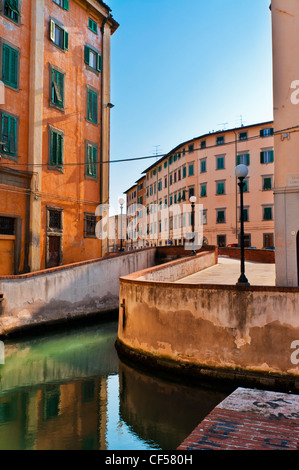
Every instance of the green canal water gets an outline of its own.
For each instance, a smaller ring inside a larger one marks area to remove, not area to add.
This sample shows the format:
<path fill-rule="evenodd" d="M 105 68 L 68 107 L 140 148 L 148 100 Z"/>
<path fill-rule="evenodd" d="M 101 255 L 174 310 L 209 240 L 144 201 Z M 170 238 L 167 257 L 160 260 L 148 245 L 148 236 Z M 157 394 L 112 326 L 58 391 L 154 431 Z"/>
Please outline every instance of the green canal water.
<path fill-rule="evenodd" d="M 136 367 L 124 363 L 119 359 L 114 345 L 117 335 L 117 322 L 108 322 L 56 331 L 45 335 L 24 338 L 16 340 L 5 341 L 5 364 L 0 365 L 0 450 L 85 450 L 148 450 L 155 449 L 170 450 L 175 449 L 193 430 L 210 411 L 233 390 L 222 390 L 188 384 L 188 379 L 181 382 L 140 370 Z"/>

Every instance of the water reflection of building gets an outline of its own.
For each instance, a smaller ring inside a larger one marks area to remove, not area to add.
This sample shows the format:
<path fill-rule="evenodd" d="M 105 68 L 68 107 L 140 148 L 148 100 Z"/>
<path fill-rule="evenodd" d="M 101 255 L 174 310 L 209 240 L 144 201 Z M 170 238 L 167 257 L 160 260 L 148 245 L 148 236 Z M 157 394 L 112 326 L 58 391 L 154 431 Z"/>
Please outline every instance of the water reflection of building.
<path fill-rule="evenodd" d="M 13 449 L 52 450 L 67 450 L 84 449 L 89 450 L 106 449 L 107 394 L 107 378 L 96 377 L 83 381 L 76 381 L 64 384 L 50 384 L 30 390 L 22 390 L 10 396 L 0 398 L 0 448 L 13 450 L 11 443 L 14 443 Z"/>
<path fill-rule="evenodd" d="M 120 362 L 119 367 L 120 395 L 120 417 L 138 436 L 147 442 L 157 442 L 163 450 L 175 449 L 194 429 L 203 418 L 221 401 L 233 390 L 226 390 L 224 386 L 218 387 L 218 390 L 185 385 L 154 376 L 137 370 Z"/>
<path fill-rule="evenodd" d="M 109 375 L 118 372 L 118 359 L 114 348 L 115 334 L 115 324 L 110 324 L 94 328 L 53 335 L 46 338 L 5 345 L 6 363 L 0 369 L 0 450 L 32 449 L 45 450 L 106 449 L 107 403 L 108 399 L 107 384 Z"/>

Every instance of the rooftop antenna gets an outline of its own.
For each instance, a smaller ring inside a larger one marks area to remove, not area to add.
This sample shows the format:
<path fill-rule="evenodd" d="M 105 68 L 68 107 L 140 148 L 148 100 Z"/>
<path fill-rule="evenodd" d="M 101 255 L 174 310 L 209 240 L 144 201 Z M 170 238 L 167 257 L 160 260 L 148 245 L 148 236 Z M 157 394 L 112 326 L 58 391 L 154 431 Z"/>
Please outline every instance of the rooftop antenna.
<path fill-rule="evenodd" d="M 154 146 L 155 148 L 156 161 L 157 161 L 158 155 L 161 154 L 161 150 L 160 152 L 159 149 L 160 145 L 156 145 Z"/>
<path fill-rule="evenodd" d="M 244 126 L 243 117 L 242 115 L 239 115 L 239 117 L 238 121 L 240 121 L 240 127 L 243 127 Z"/>
<path fill-rule="evenodd" d="M 219 123 L 218 126 L 223 126 L 222 129 L 222 130 L 226 130 L 225 129 L 228 124 L 228 122 L 224 122 L 226 123 Z"/>

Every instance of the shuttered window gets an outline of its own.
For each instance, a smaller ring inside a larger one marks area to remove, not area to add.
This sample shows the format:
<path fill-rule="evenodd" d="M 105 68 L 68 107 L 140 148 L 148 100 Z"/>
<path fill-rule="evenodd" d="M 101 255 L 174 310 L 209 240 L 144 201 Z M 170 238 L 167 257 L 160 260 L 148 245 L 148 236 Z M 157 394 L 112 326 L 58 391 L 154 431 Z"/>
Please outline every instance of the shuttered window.
<path fill-rule="evenodd" d="M 19 22 L 20 13 L 19 8 L 19 1 L 17 0 L 4 0 L 4 15 L 8 18 L 17 23 Z"/>
<path fill-rule="evenodd" d="M 1 118 L 1 153 L 6 154 L 12 156 L 17 156 L 17 118 L 2 113 Z"/>
<path fill-rule="evenodd" d="M 57 46 L 61 49 L 64 50 L 68 50 L 69 42 L 69 36 L 68 32 L 63 29 L 63 28 L 59 26 L 51 19 L 50 22 L 50 40 Z"/>
<path fill-rule="evenodd" d="M 53 0 L 54 2 L 55 3 L 61 7 L 62 8 L 68 11 L 69 11 L 69 0 Z"/>
<path fill-rule="evenodd" d="M 18 57 L 19 51 L 3 43 L 2 48 L 2 79 L 3 83 L 9 86 L 18 89 Z"/>
<path fill-rule="evenodd" d="M 98 120 L 98 102 L 97 104 L 98 98 L 97 93 L 89 89 L 87 91 L 87 120 L 93 123 L 97 124 Z"/>
<path fill-rule="evenodd" d="M 52 69 L 52 73 L 51 92 L 51 100 L 52 104 L 54 104 L 62 108 L 64 107 L 64 77 L 63 73 L 56 71 L 58 70 Z"/>
<path fill-rule="evenodd" d="M 57 131 L 51 130 L 50 133 L 50 165 L 56 167 L 61 168 L 63 164 L 63 134 Z"/>
<path fill-rule="evenodd" d="M 272 163 L 274 162 L 274 151 L 272 150 L 268 151 L 262 151 L 260 154 L 260 162 L 261 164 Z"/>
<path fill-rule="evenodd" d="M 85 64 L 86 64 L 93 69 L 100 72 L 102 71 L 102 56 L 99 54 L 94 50 L 88 46 L 85 46 L 84 53 L 84 58 Z"/>
<path fill-rule="evenodd" d="M 87 144 L 86 151 L 86 175 L 90 177 L 96 178 L 97 176 L 97 147 L 92 145 L 93 144 Z"/>
<path fill-rule="evenodd" d="M 251 165 L 250 164 L 250 155 L 248 154 L 242 154 L 237 156 L 237 165 L 243 164 L 247 166 Z"/>
<path fill-rule="evenodd" d="M 90 30 L 96 34 L 97 34 L 97 24 L 94 20 L 93 21 L 90 17 L 88 21 L 88 26 Z"/>

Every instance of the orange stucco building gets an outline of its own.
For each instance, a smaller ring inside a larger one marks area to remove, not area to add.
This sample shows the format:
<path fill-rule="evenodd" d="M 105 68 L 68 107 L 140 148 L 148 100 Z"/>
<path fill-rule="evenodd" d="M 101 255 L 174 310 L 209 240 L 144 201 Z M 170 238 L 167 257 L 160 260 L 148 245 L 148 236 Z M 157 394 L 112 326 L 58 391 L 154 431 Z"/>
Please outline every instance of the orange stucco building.
<path fill-rule="evenodd" d="M 110 8 L 100 0 L 5 0 L 1 2 L 0 19 L 0 64 L 1 72 L 0 115 L 0 275 L 15 274 L 96 258 L 107 252 L 107 241 L 100 241 L 95 237 L 96 209 L 100 203 L 107 203 L 109 198 L 109 164 L 100 162 L 109 162 L 110 110 L 110 38 L 119 25 L 112 17 Z"/>

